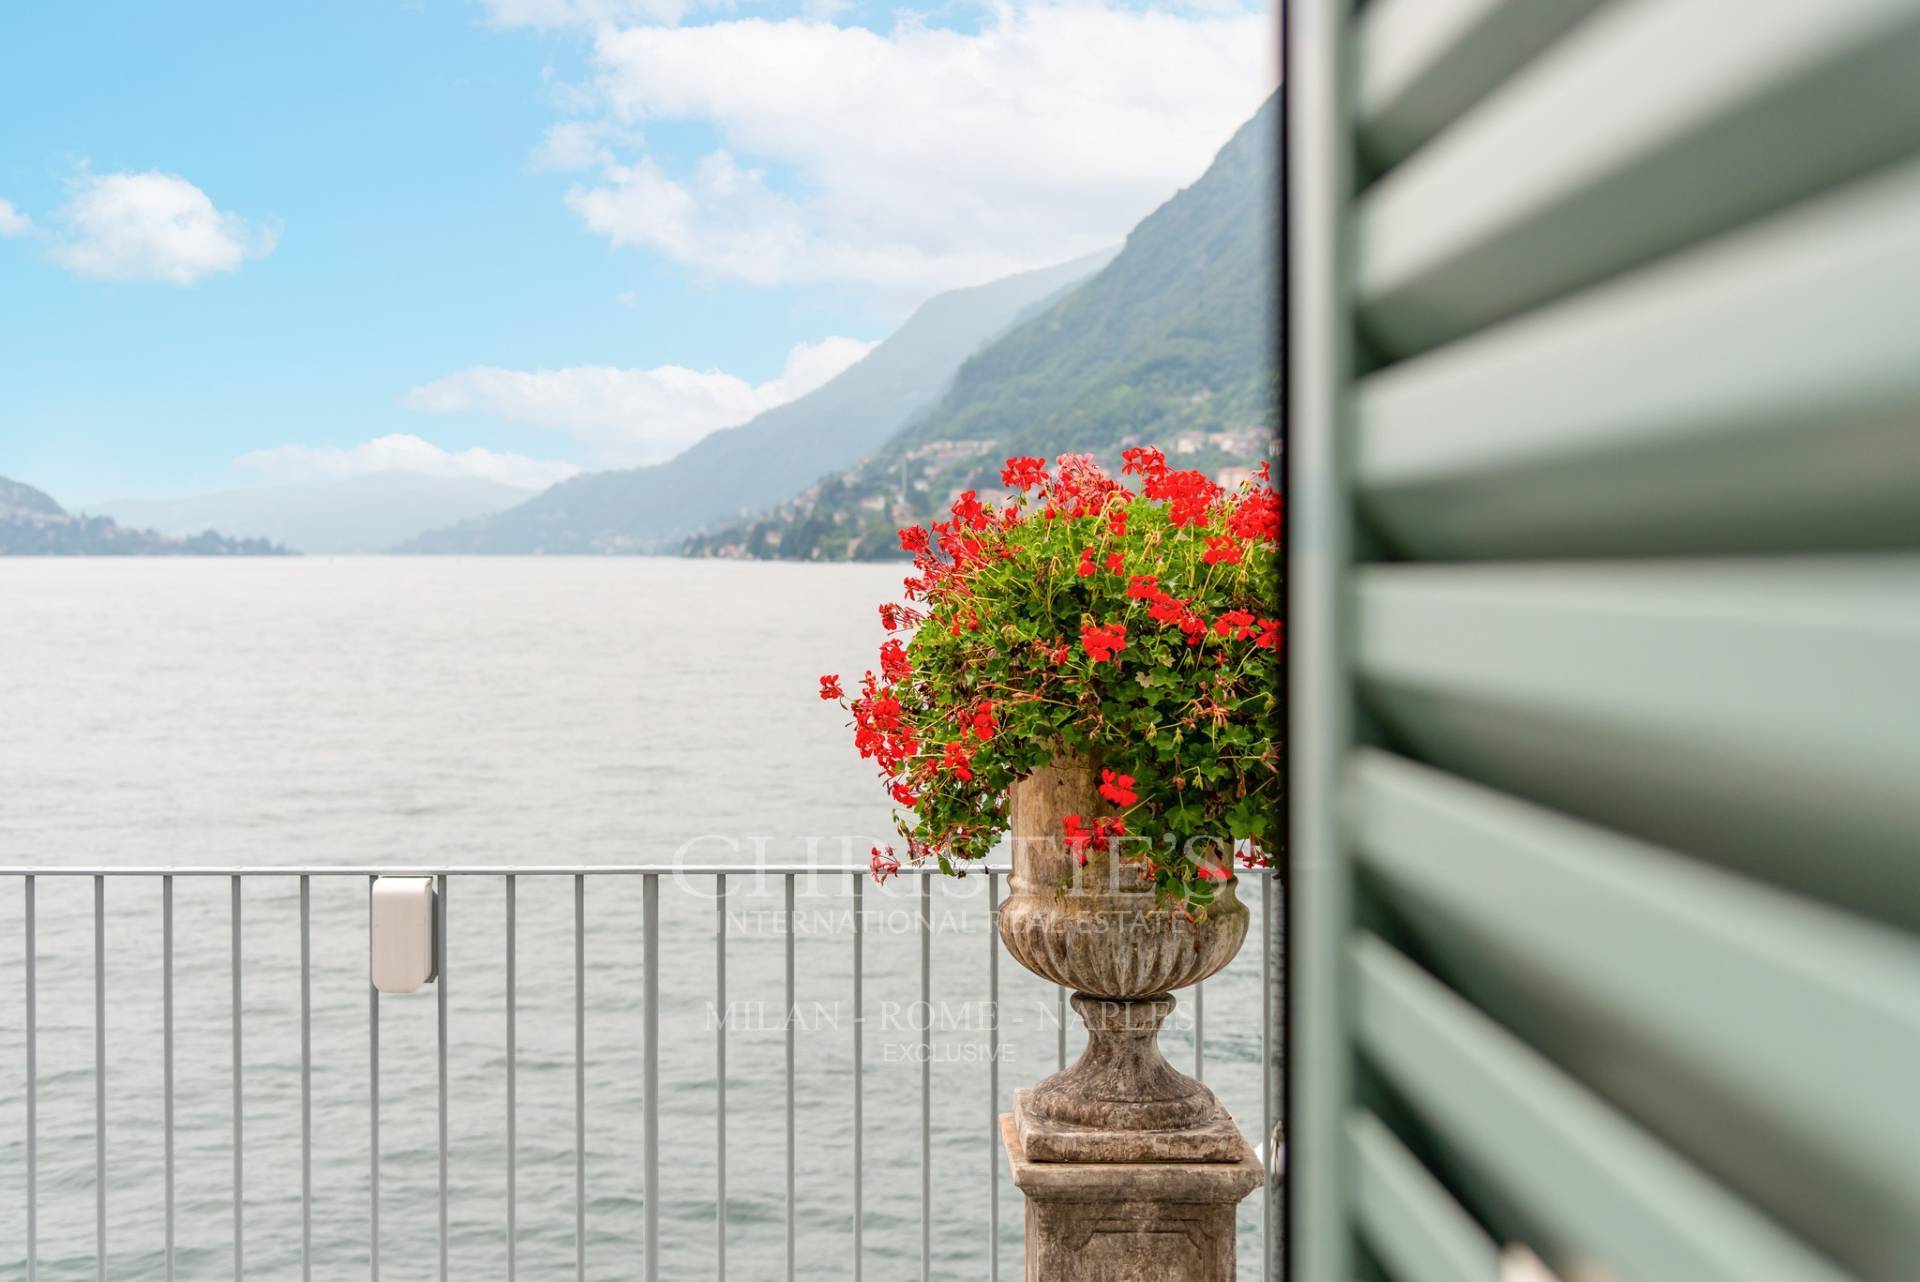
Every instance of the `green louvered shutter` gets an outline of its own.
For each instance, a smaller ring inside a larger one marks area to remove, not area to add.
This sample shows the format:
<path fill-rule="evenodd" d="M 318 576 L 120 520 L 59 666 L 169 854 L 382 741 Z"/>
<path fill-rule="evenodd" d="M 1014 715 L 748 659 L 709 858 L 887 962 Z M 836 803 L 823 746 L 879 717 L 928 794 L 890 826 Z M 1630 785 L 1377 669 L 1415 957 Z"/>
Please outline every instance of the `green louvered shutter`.
<path fill-rule="evenodd" d="M 1289 1254 L 1301 1282 L 1493 1282 L 1503 1248 L 1522 1243 L 1568 1282 L 1913 1282 L 1920 1277 L 1920 0 L 1295 0 L 1288 9 L 1288 449 L 1294 778 Z"/>

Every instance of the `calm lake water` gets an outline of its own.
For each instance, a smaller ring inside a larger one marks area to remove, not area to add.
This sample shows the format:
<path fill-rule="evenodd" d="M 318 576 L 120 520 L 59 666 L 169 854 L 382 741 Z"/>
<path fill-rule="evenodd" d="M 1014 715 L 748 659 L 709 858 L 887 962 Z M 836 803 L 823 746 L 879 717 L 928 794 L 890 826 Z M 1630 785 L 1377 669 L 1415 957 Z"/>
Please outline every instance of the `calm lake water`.
<path fill-rule="evenodd" d="M 868 667 L 881 636 L 874 605 L 897 594 L 899 569 L 660 560 L 305 558 L 299 560 L 0 560 L 0 865 L 609 864 L 697 859 L 850 862 L 891 833 L 884 798 L 815 678 Z M 917 885 L 866 886 L 864 1067 L 852 1062 L 851 878 L 798 887 L 797 1272 L 807 1278 L 851 1277 L 854 1091 L 864 1093 L 865 1277 L 890 1282 L 919 1276 L 920 1086 Z M 1000 1100 L 988 1099 L 986 886 L 976 877 L 932 884 L 934 1274 L 950 1280 L 987 1277 L 991 1112 L 1056 1064 L 1055 991 L 1002 956 Z M 178 1260 L 181 1279 L 234 1276 L 230 886 L 225 878 L 177 878 L 175 896 Z M 784 922 L 779 881 L 735 885 L 727 915 L 728 1074 L 729 1277 L 756 1280 L 784 1276 Z M 567 878 L 521 878 L 518 894 L 519 1277 L 574 1276 L 573 886 Z M 245 1275 L 297 1278 L 300 1247 L 299 958 L 297 881 L 248 880 L 243 903 Z M 459 878 L 449 892 L 451 1277 L 505 1277 L 504 880 Z M 93 882 L 42 878 L 38 888 L 40 1277 L 94 1277 Z M 636 1277 L 642 1237 L 641 883 L 597 878 L 586 893 L 587 1274 Z M 106 881 L 108 1278 L 159 1278 L 163 1229 L 159 879 Z M 661 1277 L 693 1280 L 715 1275 L 715 906 L 710 878 L 661 882 Z M 365 881 L 330 877 L 313 882 L 314 1277 L 367 1277 L 369 1169 Z M 382 1277 L 437 1276 L 436 1001 L 429 990 L 381 1001 Z M 21 879 L 0 877 L 0 1279 L 25 1278 L 25 1057 Z M 1206 988 L 1205 1075 L 1257 1143 L 1261 1134 L 1259 885 L 1247 884 L 1255 929 L 1236 964 Z M 1002 1277 L 1018 1277 L 1021 1205 L 999 1168 Z M 1258 1276 L 1259 1197 L 1242 1208 L 1242 1276 Z M 1192 1065 L 1190 1000 L 1163 1041 L 1177 1065 Z"/>

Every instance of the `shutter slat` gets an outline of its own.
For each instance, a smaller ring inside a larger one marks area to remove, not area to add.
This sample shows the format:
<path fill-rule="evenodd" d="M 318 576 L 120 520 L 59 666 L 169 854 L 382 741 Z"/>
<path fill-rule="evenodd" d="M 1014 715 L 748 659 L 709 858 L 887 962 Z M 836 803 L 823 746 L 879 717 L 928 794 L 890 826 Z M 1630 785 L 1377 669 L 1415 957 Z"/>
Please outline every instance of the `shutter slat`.
<path fill-rule="evenodd" d="M 1753 3 L 1749 0 L 1638 0 L 1599 12 L 1365 195 L 1358 219 L 1358 290 L 1362 323 L 1385 356 L 1406 356 L 1566 293 L 1885 163 L 1920 144 L 1912 67 L 1920 57 L 1920 4 L 1913 0 L 1823 0 L 1821 4 Z"/>
<path fill-rule="evenodd" d="M 1920 819 L 1920 737 L 1912 732 L 1920 713 L 1920 558 L 1883 556 L 1634 563 L 1371 567 L 1356 574 L 1356 648 L 1363 693 L 1387 728 L 1417 755 L 1454 772 L 1690 854 L 1709 857 L 1909 927 L 1920 922 L 1920 863 L 1912 856 Z"/>
<path fill-rule="evenodd" d="M 1494 1243 L 1393 1133 L 1374 1115 L 1362 1112 L 1349 1119 L 1346 1136 L 1352 1153 L 1355 1214 L 1371 1249 L 1398 1282 L 1494 1282 L 1498 1275 L 1498 1253 Z"/>
<path fill-rule="evenodd" d="M 1384 371 L 1361 384 L 1357 406 L 1357 482 L 1369 520 L 1401 551 L 1430 559 L 1910 546 L 1920 535 L 1920 363 L 1912 352 L 1920 301 L 1920 164 L 1912 164 L 1700 250 L 1526 318 Z"/>
<path fill-rule="evenodd" d="M 1435 135 L 1602 2 L 1598 0 L 1465 0 L 1452 4 L 1437 4 L 1432 0 L 1376 0 L 1361 11 L 1357 36 L 1359 59 L 1359 121 L 1363 145 L 1376 166 L 1386 169 Z"/>
<path fill-rule="evenodd" d="M 1920 1256 L 1920 1112 L 1908 1103 L 1920 1054 L 1920 941 L 1810 901 L 1566 818 L 1378 750 L 1364 750 L 1349 768 L 1357 852 L 1457 986 L 1583 1079 L 1677 1142 L 1830 1253 L 1879 1277 Z"/>
<path fill-rule="evenodd" d="M 1374 935 L 1360 933 L 1352 945 L 1359 1043 L 1390 1074 L 1428 1123 L 1544 1229 L 1543 1241 L 1558 1242 L 1560 1256 L 1587 1259 L 1623 1279 L 1684 1279 L 1688 1282 L 1839 1282 L 1845 1275 L 1612 1110 Z"/>

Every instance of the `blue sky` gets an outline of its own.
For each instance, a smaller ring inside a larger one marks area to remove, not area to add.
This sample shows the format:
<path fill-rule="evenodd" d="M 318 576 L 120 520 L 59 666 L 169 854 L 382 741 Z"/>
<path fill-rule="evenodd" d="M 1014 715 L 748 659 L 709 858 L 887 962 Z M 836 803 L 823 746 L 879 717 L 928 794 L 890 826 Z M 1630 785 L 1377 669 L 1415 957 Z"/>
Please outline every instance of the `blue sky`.
<path fill-rule="evenodd" d="M 572 469 L 646 463 L 832 377 L 932 293 L 1098 249 L 1194 176 L 1275 83 L 1266 14 L 1237 4 L 955 6 L 913 11 L 824 0 L 708 5 L 676 0 L 292 0 L 273 4 L 11 4 L 0 15 L 0 472 L 75 502 L 307 481 L 395 465 L 541 485 Z"/>

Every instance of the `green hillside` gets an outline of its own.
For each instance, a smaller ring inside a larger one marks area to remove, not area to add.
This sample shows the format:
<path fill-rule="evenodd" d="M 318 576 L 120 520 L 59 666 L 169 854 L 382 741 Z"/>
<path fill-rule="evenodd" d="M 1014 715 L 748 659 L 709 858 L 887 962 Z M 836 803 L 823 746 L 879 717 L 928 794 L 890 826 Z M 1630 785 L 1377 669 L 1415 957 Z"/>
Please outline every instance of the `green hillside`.
<path fill-rule="evenodd" d="M 1088 452 L 1112 463 L 1126 444 L 1159 443 L 1183 465 L 1215 471 L 1265 457 L 1276 419 L 1274 246 L 1278 104 L 1275 98 L 1235 134 L 1202 177 L 1137 225 L 1119 255 L 1099 274 L 964 362 L 944 398 L 878 451 L 773 511 L 688 541 L 689 554 L 830 559 L 896 555 L 895 528 L 936 514 L 958 489 L 998 490 L 999 462 L 1010 455 Z"/>
<path fill-rule="evenodd" d="M 44 491 L 0 476 L 0 556 L 43 555 L 227 556 L 284 555 L 287 551 L 262 539 L 229 539 L 211 530 L 189 537 L 177 537 L 121 526 L 108 517 L 69 514 Z"/>
<path fill-rule="evenodd" d="M 666 463 L 642 468 L 586 474 L 570 479 L 511 509 L 417 536 L 393 549 L 405 553 L 594 553 L 672 550 L 688 535 L 716 522 L 731 520 L 792 496 L 828 468 L 845 466 L 880 446 L 940 395 L 968 354 L 1094 272 L 1113 257 L 1108 252 L 938 296 L 918 308 L 902 327 L 852 367 L 819 389 L 737 427 L 714 432 Z"/>

